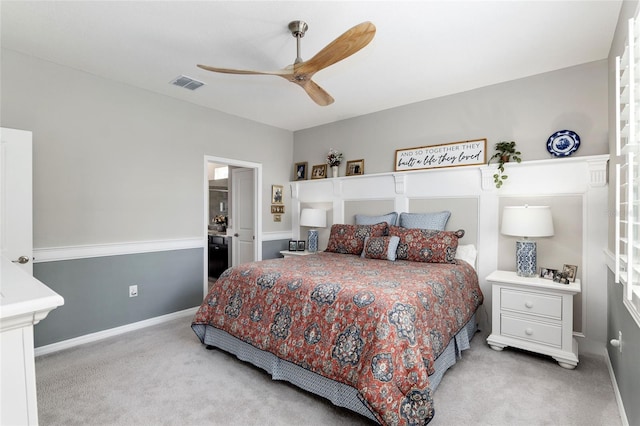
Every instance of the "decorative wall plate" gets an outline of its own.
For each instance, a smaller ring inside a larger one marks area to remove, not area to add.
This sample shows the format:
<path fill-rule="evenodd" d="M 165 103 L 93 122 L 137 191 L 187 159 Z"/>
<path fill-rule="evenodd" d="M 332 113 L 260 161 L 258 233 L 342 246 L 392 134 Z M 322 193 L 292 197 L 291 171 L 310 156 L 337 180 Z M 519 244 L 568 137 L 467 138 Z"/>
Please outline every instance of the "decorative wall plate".
<path fill-rule="evenodd" d="M 567 157 L 574 153 L 580 147 L 580 137 L 575 132 L 568 130 L 562 130 L 556 132 L 550 136 L 547 142 L 547 148 L 548 152 L 557 157 Z"/>

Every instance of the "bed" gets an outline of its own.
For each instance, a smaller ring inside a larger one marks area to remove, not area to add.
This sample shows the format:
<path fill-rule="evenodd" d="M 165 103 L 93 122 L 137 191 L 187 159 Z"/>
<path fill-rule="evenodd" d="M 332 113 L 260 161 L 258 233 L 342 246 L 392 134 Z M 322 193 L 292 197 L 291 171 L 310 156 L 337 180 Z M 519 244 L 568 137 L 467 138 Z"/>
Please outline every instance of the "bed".
<path fill-rule="evenodd" d="M 195 316 L 191 326 L 203 344 L 221 348 L 264 369 L 276 379 L 283 379 L 382 424 L 427 424 L 434 415 L 433 392 L 445 371 L 467 347 L 476 329 L 475 314 L 483 299 L 476 272 L 470 262 L 456 258 L 457 242 L 461 231 L 451 232 L 426 229 L 415 230 L 380 223 L 371 225 L 333 225 L 327 251 L 307 256 L 298 256 L 254 262 L 227 269 L 213 285 Z"/>

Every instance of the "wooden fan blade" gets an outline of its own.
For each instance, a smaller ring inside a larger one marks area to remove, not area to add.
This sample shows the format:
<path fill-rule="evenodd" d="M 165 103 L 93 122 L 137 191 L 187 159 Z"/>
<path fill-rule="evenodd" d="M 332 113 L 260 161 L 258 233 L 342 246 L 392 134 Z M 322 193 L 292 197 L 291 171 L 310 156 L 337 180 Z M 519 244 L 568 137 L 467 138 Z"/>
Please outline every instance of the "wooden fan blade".
<path fill-rule="evenodd" d="M 293 74 L 293 69 L 286 69 L 275 71 L 261 71 L 245 70 L 222 68 L 214 67 L 203 65 L 198 64 L 197 66 L 202 69 L 209 71 L 221 73 L 233 74 L 256 75 L 270 75 L 281 76 L 286 77 Z"/>
<path fill-rule="evenodd" d="M 307 93 L 314 102 L 321 106 L 328 106 L 334 102 L 334 98 L 312 80 L 308 80 L 304 82 L 298 83 Z"/>
<path fill-rule="evenodd" d="M 364 22 L 351 28 L 333 41 L 325 47 L 312 58 L 294 66 L 295 74 L 312 74 L 340 61 L 354 54 L 369 44 L 375 35 L 376 29 L 375 25 L 370 22 Z"/>

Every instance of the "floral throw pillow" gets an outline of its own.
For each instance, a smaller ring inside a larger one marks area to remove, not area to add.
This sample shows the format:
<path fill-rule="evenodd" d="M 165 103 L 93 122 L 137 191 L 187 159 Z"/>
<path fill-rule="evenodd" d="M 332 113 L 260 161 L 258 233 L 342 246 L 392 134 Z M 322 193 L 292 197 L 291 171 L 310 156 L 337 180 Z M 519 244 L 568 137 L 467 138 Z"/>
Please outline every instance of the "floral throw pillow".
<path fill-rule="evenodd" d="M 419 262 L 438 263 L 456 263 L 455 257 L 458 244 L 458 239 L 464 237 L 464 230 L 452 231 L 440 231 L 429 229 L 410 229 L 393 226 L 391 226 L 389 232 L 390 236 L 398 236 L 400 239 L 397 250 L 396 258 L 399 260 L 406 260 Z"/>
<path fill-rule="evenodd" d="M 335 253 L 360 255 L 364 247 L 364 241 L 366 237 L 378 237 L 386 235 L 388 226 L 386 222 L 373 225 L 358 225 L 336 224 L 332 225 L 328 245 L 326 251 Z"/>
<path fill-rule="evenodd" d="M 380 237 L 366 237 L 364 241 L 364 246 L 361 257 L 366 258 L 387 260 L 394 261 L 396 258 L 396 252 L 400 239 L 396 236 L 384 236 Z"/>

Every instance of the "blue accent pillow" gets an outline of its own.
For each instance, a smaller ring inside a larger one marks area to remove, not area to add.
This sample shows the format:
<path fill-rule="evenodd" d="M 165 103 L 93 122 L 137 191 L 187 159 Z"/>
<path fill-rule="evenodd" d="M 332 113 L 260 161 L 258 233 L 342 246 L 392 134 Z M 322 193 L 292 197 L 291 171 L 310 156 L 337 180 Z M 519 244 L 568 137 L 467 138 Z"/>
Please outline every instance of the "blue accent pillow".
<path fill-rule="evenodd" d="M 363 258 L 379 259 L 386 260 L 395 261 L 397 248 L 401 238 L 397 236 L 384 236 L 380 237 L 366 237 L 364 241 L 364 247 L 361 256 Z"/>
<path fill-rule="evenodd" d="M 397 221 L 398 213 L 397 212 L 393 212 L 383 215 L 371 215 L 355 214 L 355 225 L 372 225 L 377 224 L 382 222 L 386 222 L 389 226 L 396 225 Z"/>
<path fill-rule="evenodd" d="M 440 211 L 442 212 L 420 213 L 400 213 L 399 226 L 403 228 L 435 229 L 434 230 L 444 231 L 447 222 L 451 214 L 451 211 Z"/>

